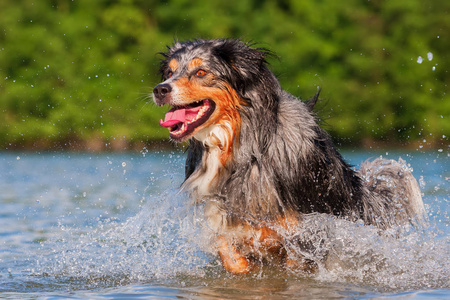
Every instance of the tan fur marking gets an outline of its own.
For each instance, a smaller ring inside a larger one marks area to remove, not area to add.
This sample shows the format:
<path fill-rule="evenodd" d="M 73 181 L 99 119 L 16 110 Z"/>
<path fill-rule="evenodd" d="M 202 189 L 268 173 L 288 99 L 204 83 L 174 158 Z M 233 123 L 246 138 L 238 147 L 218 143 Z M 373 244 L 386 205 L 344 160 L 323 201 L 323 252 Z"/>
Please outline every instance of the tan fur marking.
<path fill-rule="evenodd" d="M 229 272 L 236 274 L 244 274 L 249 272 L 253 269 L 254 265 L 249 259 L 239 253 L 239 252 L 234 246 L 229 244 L 225 238 L 219 237 L 218 241 L 219 253 L 222 263 L 225 269 Z"/>
<path fill-rule="evenodd" d="M 189 70 L 197 69 L 198 68 L 203 64 L 203 60 L 199 58 L 194 58 L 194 59 L 190 61 L 188 66 Z"/>
<path fill-rule="evenodd" d="M 287 257 L 286 249 L 284 248 L 282 235 L 274 228 L 279 228 L 282 230 L 294 230 L 298 223 L 297 217 L 290 216 L 282 217 L 275 221 L 268 223 L 262 223 L 256 227 L 247 223 L 243 223 L 236 228 L 244 236 L 238 237 L 233 234 L 220 235 L 217 240 L 218 246 L 218 251 L 223 265 L 226 270 L 235 274 L 244 274 L 250 272 L 254 267 L 254 263 L 253 259 L 242 254 L 241 251 L 245 253 L 259 253 L 265 257 L 270 257 L 272 262 L 283 265 L 287 268 L 309 272 L 313 272 L 315 267 L 314 263 L 305 259 L 299 258 L 298 261 Z M 230 232 L 235 232 L 230 227 Z"/>
<path fill-rule="evenodd" d="M 211 99 L 216 103 L 216 107 L 215 111 L 212 115 L 199 129 L 214 125 L 222 125 L 225 127 L 232 127 L 227 131 L 228 135 L 227 138 L 228 142 L 225 146 L 220 144 L 220 139 L 213 138 L 213 142 L 218 142 L 217 146 L 222 150 L 219 158 L 222 165 L 225 165 L 232 157 L 233 142 L 237 142 L 239 136 L 241 119 L 237 109 L 246 103 L 238 96 L 236 91 L 228 84 L 226 83 L 223 88 L 211 87 L 206 87 L 199 84 L 195 81 L 186 78 L 182 78 L 174 82 L 179 91 L 180 98 L 189 103 L 203 99 Z M 195 59 L 191 61 L 190 66 L 201 63 L 201 59 Z"/>
<path fill-rule="evenodd" d="M 174 73 L 174 70 L 175 72 L 178 67 L 178 61 L 176 59 L 172 59 L 169 63 L 168 65 Z"/>

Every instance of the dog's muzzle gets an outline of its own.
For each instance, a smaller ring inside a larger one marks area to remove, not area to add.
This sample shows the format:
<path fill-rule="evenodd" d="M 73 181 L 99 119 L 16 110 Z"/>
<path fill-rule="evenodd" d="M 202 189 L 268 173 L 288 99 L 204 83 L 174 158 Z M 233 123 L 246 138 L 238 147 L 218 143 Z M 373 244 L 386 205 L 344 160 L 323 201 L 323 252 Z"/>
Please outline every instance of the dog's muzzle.
<path fill-rule="evenodd" d="M 153 98 L 156 104 L 160 106 L 165 105 L 163 104 L 168 104 L 169 97 L 167 96 L 171 94 L 172 88 L 169 84 L 161 83 L 163 84 L 158 84 L 153 90 Z"/>

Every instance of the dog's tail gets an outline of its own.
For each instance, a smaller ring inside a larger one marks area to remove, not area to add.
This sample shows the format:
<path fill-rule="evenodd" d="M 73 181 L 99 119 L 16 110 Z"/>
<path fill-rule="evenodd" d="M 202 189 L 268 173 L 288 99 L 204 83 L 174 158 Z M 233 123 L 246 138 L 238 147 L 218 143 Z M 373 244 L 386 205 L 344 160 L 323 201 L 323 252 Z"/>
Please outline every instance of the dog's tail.
<path fill-rule="evenodd" d="M 379 227 L 389 227 L 396 225 L 404 224 L 409 222 L 415 225 L 424 225 L 426 221 L 425 209 L 422 200 L 420 188 L 415 178 L 413 177 L 411 168 L 407 166 L 406 162 L 400 158 L 398 161 L 378 158 L 373 161 L 367 161 L 362 164 L 359 172 L 363 180 L 364 189 L 366 192 L 363 202 L 366 220 Z"/>

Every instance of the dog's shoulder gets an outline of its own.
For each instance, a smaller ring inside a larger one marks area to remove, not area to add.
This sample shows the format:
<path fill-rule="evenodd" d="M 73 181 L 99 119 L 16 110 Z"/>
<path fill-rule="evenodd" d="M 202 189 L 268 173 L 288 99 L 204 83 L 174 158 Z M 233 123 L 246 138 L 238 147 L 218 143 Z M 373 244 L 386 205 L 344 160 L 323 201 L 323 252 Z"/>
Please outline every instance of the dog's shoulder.
<path fill-rule="evenodd" d="M 284 143 L 289 143 L 290 141 L 298 143 L 312 141 L 317 137 L 317 133 L 318 125 L 315 117 L 307 103 L 302 101 L 294 96 L 285 91 L 282 91 L 278 108 L 278 120 L 277 125 L 280 127 L 276 135 L 280 138 L 284 140 Z"/>

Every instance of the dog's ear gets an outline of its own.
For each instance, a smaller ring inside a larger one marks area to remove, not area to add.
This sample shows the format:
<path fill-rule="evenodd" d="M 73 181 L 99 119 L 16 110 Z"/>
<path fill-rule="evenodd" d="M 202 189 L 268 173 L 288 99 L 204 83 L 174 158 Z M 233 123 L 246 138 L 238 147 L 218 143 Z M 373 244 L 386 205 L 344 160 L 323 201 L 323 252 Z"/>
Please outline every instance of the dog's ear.
<path fill-rule="evenodd" d="M 161 76 L 161 80 L 164 80 L 164 75 L 168 67 L 169 62 L 173 56 L 176 52 L 182 50 L 187 45 L 191 43 L 187 42 L 183 43 L 177 40 L 174 40 L 174 42 L 171 46 L 166 46 L 166 52 L 159 52 L 158 54 L 162 56 L 161 60 L 160 61 L 160 65 L 159 72 Z"/>
<path fill-rule="evenodd" d="M 168 53 L 160 52 L 161 53 L 157 53 L 163 57 L 160 61 L 159 72 L 159 73 L 161 77 L 161 81 L 165 80 L 164 79 L 164 75 L 168 67 L 168 63 L 169 55 Z"/>
<path fill-rule="evenodd" d="M 315 108 L 314 107 L 319 99 L 319 95 L 320 95 L 321 90 L 318 86 L 316 94 L 312 97 L 312 98 L 305 102 L 305 104 L 309 111 L 311 111 Z"/>
<path fill-rule="evenodd" d="M 226 79 L 238 93 L 241 97 L 247 100 L 253 100 L 255 93 L 261 96 L 265 93 L 271 93 L 279 87 L 278 81 L 268 68 L 266 58 L 273 55 L 269 50 L 261 48 L 253 48 L 250 44 L 237 40 L 223 40 L 213 48 L 213 53 L 221 62 L 225 64 L 225 69 L 223 72 L 227 78 Z M 264 98 L 269 98 L 268 95 Z"/>

